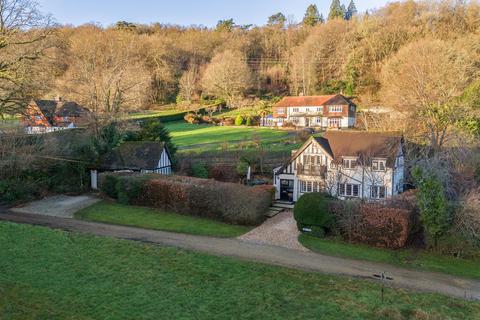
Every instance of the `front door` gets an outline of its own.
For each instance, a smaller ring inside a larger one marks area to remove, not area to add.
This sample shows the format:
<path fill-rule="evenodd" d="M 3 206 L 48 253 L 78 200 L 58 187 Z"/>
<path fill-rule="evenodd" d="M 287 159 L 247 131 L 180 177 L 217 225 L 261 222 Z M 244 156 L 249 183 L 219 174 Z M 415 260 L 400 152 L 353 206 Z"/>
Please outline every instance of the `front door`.
<path fill-rule="evenodd" d="M 305 127 L 309 127 L 310 125 L 310 118 L 306 117 L 304 118 L 305 120 Z"/>
<path fill-rule="evenodd" d="M 294 184 L 294 180 L 286 179 L 281 179 L 280 182 L 280 200 L 292 202 L 293 200 Z"/>

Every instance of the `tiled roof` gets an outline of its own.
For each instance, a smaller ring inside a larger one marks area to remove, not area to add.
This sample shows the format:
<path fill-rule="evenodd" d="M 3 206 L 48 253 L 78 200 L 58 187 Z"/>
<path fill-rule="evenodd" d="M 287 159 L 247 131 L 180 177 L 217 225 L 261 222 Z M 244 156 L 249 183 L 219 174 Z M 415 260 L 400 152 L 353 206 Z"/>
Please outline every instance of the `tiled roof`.
<path fill-rule="evenodd" d="M 316 141 L 320 143 L 326 150 L 330 152 L 332 157 L 338 162 L 342 161 L 342 157 L 349 157 L 347 156 L 359 157 L 360 161 L 375 158 L 386 158 L 389 166 L 393 166 L 402 139 L 401 135 L 394 133 L 384 133 L 360 131 L 352 132 L 338 132 L 330 131 L 325 133 L 322 138 L 316 138 Z M 327 143 L 330 150 L 326 149 L 325 146 Z"/>
<path fill-rule="evenodd" d="M 321 95 L 319 96 L 302 96 L 294 97 L 292 96 L 288 97 L 284 97 L 281 101 L 277 103 L 274 107 L 290 107 L 313 106 L 320 106 L 324 104 L 338 95 Z"/>
<path fill-rule="evenodd" d="M 103 169 L 116 170 L 152 170 L 157 168 L 162 153 L 164 149 L 164 144 L 161 142 L 156 142 L 143 141 L 139 142 L 125 142 L 104 156 L 101 166 Z"/>

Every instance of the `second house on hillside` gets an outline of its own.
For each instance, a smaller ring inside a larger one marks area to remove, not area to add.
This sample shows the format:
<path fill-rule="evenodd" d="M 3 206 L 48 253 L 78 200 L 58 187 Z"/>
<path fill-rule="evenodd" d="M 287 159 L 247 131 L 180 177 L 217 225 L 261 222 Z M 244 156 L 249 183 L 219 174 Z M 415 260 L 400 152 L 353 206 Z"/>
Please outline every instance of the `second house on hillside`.
<path fill-rule="evenodd" d="M 57 131 L 67 129 L 72 129 L 85 124 L 90 120 L 91 113 L 88 109 L 72 101 L 66 101 L 59 97 L 54 100 L 32 100 L 28 106 L 25 114 L 22 119 L 22 123 L 25 128 L 25 131 L 29 134 L 39 134 Z"/>
<path fill-rule="evenodd" d="M 292 152 L 292 157 L 285 165 L 274 170 L 274 184 L 276 188 L 276 199 L 295 202 L 305 193 L 316 192 L 326 192 L 341 199 L 352 198 L 371 200 L 382 200 L 402 192 L 404 180 L 404 166 L 403 141 L 402 136 L 388 133 L 350 132 L 329 131 L 322 137 L 311 137 L 299 150 Z"/>
<path fill-rule="evenodd" d="M 355 126 L 356 116 L 356 105 L 350 99 L 340 94 L 335 95 L 308 96 L 290 97 L 285 97 L 273 107 L 273 115 L 269 116 L 267 121 L 262 122 L 270 126 L 285 126 L 288 124 L 298 127 L 307 127 L 323 129 L 338 129 L 351 128 Z"/>
<path fill-rule="evenodd" d="M 97 189 L 98 172 L 127 172 L 150 173 L 157 173 L 167 175 L 172 174 L 172 159 L 167 147 L 163 142 L 143 141 L 131 141 L 122 144 L 105 155 L 102 159 L 100 164 L 96 170 L 91 170 L 91 185 L 93 189 Z"/>

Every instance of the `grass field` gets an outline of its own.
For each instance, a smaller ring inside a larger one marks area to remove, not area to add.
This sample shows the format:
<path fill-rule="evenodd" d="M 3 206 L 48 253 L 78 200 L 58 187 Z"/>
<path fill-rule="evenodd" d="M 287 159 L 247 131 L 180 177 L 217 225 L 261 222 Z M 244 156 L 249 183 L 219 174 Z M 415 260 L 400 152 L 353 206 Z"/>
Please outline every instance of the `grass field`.
<path fill-rule="evenodd" d="M 138 227 L 142 228 L 160 230 L 199 235 L 221 237 L 235 237 L 248 232 L 251 228 L 243 226 L 232 225 L 209 219 L 189 216 L 148 208 L 123 205 L 106 201 L 102 201 L 76 213 L 75 216 L 78 219 Z"/>
<path fill-rule="evenodd" d="M 297 147 L 295 146 L 290 146 L 293 139 L 290 133 L 286 131 L 275 130 L 270 128 L 254 127 L 215 126 L 209 125 L 190 124 L 183 122 L 172 122 L 165 125 L 170 132 L 174 142 L 179 148 L 197 149 L 201 151 L 207 151 L 221 149 L 223 144 L 228 144 L 230 148 L 237 148 L 240 144 L 251 142 L 256 136 L 265 148 L 274 146 L 283 147 L 287 149 Z"/>
<path fill-rule="evenodd" d="M 480 279 L 480 261 L 464 260 L 446 256 L 435 255 L 424 251 L 415 252 L 411 249 L 391 250 L 370 247 L 365 245 L 351 244 L 345 242 L 341 240 L 327 239 L 322 239 L 303 234 L 298 238 L 302 245 L 314 251 L 329 255 L 385 263 L 403 267 L 446 273 L 463 277 Z"/>
<path fill-rule="evenodd" d="M 434 294 L 416 293 L 404 290 L 386 289 L 385 302 L 380 301 L 380 286 L 376 283 L 305 272 L 174 249 L 122 240 L 96 237 L 23 225 L 1 222 L 0 230 L 0 319 L 7 319 L 360 319 L 479 319 L 480 303 L 463 301 Z"/>
<path fill-rule="evenodd" d="M 156 111 L 146 111 L 135 113 L 130 114 L 128 117 L 132 119 L 144 119 L 158 117 L 169 116 L 183 113 L 183 111 L 181 111 L 174 109 L 168 109 L 170 110 Z"/>

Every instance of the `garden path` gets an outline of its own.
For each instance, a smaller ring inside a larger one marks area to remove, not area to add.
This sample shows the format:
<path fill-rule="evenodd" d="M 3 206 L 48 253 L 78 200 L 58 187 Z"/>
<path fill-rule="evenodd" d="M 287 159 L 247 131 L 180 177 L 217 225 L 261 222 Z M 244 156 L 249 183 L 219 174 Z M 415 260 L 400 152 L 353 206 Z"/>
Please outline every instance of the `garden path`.
<path fill-rule="evenodd" d="M 263 224 L 238 238 L 240 240 L 260 244 L 264 244 L 283 247 L 303 251 L 310 251 L 299 243 L 298 238 L 300 233 L 297 228 L 296 223 L 294 219 L 292 210 L 284 210 L 284 211 L 271 218 L 267 219 Z"/>
<path fill-rule="evenodd" d="M 63 218 L 74 218 L 74 213 L 101 200 L 93 195 L 68 196 L 66 195 L 56 195 L 26 204 L 26 205 L 13 208 L 12 211 L 21 213 L 45 215 Z"/>

